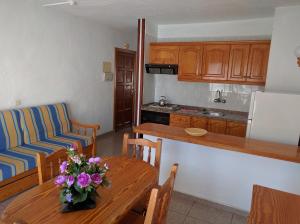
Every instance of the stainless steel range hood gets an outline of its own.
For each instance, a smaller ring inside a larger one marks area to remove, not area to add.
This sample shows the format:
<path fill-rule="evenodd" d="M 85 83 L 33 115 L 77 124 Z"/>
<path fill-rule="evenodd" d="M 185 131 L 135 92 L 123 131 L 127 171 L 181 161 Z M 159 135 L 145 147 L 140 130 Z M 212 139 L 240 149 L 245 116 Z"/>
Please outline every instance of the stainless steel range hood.
<path fill-rule="evenodd" d="M 163 74 L 174 75 L 178 74 L 178 65 L 176 64 L 145 64 L 146 72 L 152 74 Z"/>

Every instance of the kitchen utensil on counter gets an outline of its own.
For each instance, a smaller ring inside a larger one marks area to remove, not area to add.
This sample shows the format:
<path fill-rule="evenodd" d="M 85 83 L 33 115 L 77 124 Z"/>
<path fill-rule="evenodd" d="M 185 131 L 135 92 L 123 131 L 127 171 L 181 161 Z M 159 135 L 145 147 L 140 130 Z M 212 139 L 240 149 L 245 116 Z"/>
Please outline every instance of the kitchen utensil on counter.
<path fill-rule="evenodd" d="M 161 105 L 162 107 L 167 105 L 167 98 L 164 96 L 160 96 L 159 102 L 158 102 L 160 107 Z"/>
<path fill-rule="evenodd" d="M 185 131 L 186 133 L 192 136 L 202 136 L 208 133 L 208 131 L 204 129 L 196 128 L 186 128 Z"/>

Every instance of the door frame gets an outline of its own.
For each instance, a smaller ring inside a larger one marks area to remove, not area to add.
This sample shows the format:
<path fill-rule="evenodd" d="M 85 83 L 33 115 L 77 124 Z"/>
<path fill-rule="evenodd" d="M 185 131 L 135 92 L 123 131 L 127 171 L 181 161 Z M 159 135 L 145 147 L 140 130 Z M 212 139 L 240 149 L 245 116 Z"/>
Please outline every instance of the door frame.
<path fill-rule="evenodd" d="M 120 53 L 125 53 L 129 54 L 134 55 L 135 60 L 134 61 L 134 69 L 133 82 L 134 94 L 134 98 L 132 104 L 132 113 L 133 123 L 134 121 L 135 114 L 136 108 L 136 93 L 137 95 L 136 86 L 137 75 L 136 68 L 137 65 L 136 60 L 136 51 L 115 47 L 115 69 L 114 85 L 113 92 L 113 99 L 114 103 L 113 110 L 113 130 L 116 131 L 116 118 L 115 120 L 116 114 L 116 85 L 117 67 L 117 55 Z"/>

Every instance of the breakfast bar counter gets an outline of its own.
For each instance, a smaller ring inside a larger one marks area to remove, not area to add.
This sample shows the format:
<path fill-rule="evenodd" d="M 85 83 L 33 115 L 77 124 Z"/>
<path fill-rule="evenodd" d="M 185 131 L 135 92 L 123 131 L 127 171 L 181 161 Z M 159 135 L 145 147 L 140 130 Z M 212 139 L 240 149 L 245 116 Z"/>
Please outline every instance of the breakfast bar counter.
<path fill-rule="evenodd" d="M 162 138 L 163 142 L 162 147 L 160 173 L 160 177 L 159 182 L 162 183 L 167 178 L 170 166 L 174 163 L 179 163 L 179 169 L 175 186 L 175 190 L 187 194 L 242 210 L 246 211 L 250 210 L 253 185 L 259 185 L 300 195 L 300 148 L 296 146 L 275 143 L 225 135 L 212 133 L 208 133 L 204 136 L 198 137 L 191 136 L 186 133 L 183 128 L 172 127 L 165 125 L 146 123 L 134 128 L 134 132 L 142 134 L 144 138 L 154 141 L 158 138 Z"/>
<path fill-rule="evenodd" d="M 206 134 L 205 136 L 197 137 L 189 135 L 185 132 L 183 128 L 172 127 L 165 125 L 150 123 L 146 123 L 134 128 L 134 132 L 142 134 L 151 135 L 159 137 L 164 138 L 202 145 L 207 146 L 218 148 L 226 150 L 233 151 L 276 159 L 289 161 L 297 163 L 300 163 L 300 147 L 296 146 L 289 145 L 276 143 L 245 138 L 233 136 L 211 133 Z"/>

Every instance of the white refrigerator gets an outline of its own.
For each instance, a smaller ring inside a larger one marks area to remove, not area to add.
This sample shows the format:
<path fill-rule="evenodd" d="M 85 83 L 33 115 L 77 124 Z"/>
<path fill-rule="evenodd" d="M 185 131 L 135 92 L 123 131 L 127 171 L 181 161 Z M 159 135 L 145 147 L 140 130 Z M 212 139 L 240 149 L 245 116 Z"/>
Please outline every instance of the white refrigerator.
<path fill-rule="evenodd" d="M 252 94 L 248 120 L 247 131 L 247 137 L 249 138 L 269 141 L 288 144 L 295 145 L 299 145 L 300 127 L 300 95 L 280 93 L 264 92 L 257 91 Z"/>

